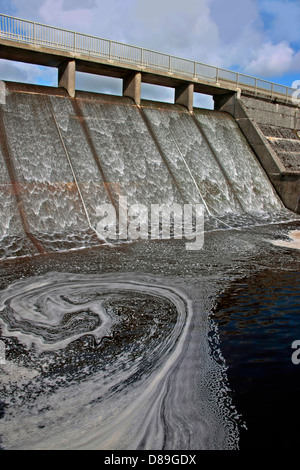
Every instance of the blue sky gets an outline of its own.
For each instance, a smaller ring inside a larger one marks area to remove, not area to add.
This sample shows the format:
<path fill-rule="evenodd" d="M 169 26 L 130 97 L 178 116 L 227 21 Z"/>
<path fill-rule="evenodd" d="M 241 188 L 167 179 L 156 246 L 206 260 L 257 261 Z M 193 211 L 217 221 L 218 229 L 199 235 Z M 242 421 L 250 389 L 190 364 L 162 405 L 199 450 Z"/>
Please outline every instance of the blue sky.
<path fill-rule="evenodd" d="M 281 84 L 291 86 L 295 80 L 300 80 L 300 0 L 96 0 L 0 0 L 0 12 L 22 18 L 94 35 L 163 52 L 255 76 Z M 0 79 L 53 85 L 57 85 L 57 70 L 44 68 L 31 65 L 0 60 Z M 108 93 L 120 93 L 121 83 L 117 80 L 77 73 L 76 88 L 100 91 Z M 172 90 L 155 88 L 143 85 L 143 97 L 172 100 Z M 204 98 L 199 103 L 209 103 L 209 99 Z"/>

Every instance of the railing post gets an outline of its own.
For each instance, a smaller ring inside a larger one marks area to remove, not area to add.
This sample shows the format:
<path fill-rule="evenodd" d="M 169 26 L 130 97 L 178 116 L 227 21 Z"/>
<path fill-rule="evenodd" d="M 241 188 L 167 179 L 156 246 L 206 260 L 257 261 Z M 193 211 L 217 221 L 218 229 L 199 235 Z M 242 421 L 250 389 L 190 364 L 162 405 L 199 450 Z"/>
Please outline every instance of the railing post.
<path fill-rule="evenodd" d="M 33 42 L 35 45 L 36 41 L 36 25 L 34 21 L 33 26 Z"/>
<path fill-rule="evenodd" d="M 74 52 L 76 52 L 76 36 L 77 38 L 76 32 L 74 32 Z"/>
<path fill-rule="evenodd" d="M 109 60 L 111 60 L 111 54 L 112 46 L 112 42 L 110 39 L 109 44 Z"/>
<path fill-rule="evenodd" d="M 216 83 L 218 83 L 219 79 L 219 68 L 216 68 Z"/>
<path fill-rule="evenodd" d="M 171 73 L 171 57 L 169 54 L 169 73 Z"/>

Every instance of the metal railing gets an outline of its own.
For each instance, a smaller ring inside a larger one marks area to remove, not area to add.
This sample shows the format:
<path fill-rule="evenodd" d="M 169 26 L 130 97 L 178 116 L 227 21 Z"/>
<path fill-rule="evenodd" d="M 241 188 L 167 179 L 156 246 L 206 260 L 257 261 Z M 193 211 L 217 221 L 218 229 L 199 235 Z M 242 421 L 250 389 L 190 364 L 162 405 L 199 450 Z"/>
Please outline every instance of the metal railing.
<path fill-rule="evenodd" d="M 0 14 L 0 38 L 8 39 L 14 41 L 88 55 L 90 57 L 101 58 L 151 69 L 159 71 L 179 74 L 187 78 L 204 80 L 216 84 L 229 83 L 242 89 L 250 89 L 263 92 L 271 96 L 276 95 L 285 96 L 287 100 L 291 98 L 296 89 L 236 72 L 150 50 L 88 35 L 47 25 Z"/>

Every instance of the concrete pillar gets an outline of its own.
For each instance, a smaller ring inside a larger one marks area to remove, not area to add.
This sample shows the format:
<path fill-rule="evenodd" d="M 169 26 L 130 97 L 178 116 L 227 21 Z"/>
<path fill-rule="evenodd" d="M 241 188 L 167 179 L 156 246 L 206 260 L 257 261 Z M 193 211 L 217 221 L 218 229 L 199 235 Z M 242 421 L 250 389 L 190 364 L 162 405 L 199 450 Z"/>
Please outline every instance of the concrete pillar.
<path fill-rule="evenodd" d="M 75 60 L 73 60 L 65 62 L 59 66 L 58 71 L 58 86 L 66 89 L 71 97 L 75 97 L 75 79 L 76 63 Z"/>
<path fill-rule="evenodd" d="M 194 84 L 192 83 L 186 83 L 188 84 L 183 84 L 175 88 L 175 104 L 179 104 L 185 106 L 191 113 L 193 110 L 193 100 Z"/>
<path fill-rule="evenodd" d="M 123 96 L 132 98 L 134 101 L 136 105 L 140 105 L 141 99 L 141 73 L 139 72 L 135 72 L 137 73 L 132 73 L 123 78 Z"/>

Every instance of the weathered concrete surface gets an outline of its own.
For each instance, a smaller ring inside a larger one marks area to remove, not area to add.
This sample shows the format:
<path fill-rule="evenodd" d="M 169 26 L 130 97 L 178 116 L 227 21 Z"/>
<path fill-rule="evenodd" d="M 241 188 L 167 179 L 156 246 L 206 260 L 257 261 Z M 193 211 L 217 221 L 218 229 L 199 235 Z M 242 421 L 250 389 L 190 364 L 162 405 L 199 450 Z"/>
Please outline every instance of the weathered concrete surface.
<path fill-rule="evenodd" d="M 123 96 L 126 97 L 132 98 L 134 100 L 135 104 L 139 106 L 141 101 L 141 74 L 140 72 L 136 72 L 128 75 L 123 79 Z"/>
<path fill-rule="evenodd" d="M 300 131 L 300 110 L 298 106 L 278 100 L 267 101 L 261 97 L 243 95 L 229 94 L 222 97 L 215 97 L 215 109 L 227 112 L 235 118 L 238 124 L 261 163 L 286 207 L 295 212 L 300 213 Z"/>
<path fill-rule="evenodd" d="M 175 104 L 179 104 L 185 106 L 191 113 L 193 110 L 193 102 L 194 84 L 190 83 L 186 84 L 184 84 L 179 86 L 175 88 Z"/>
<path fill-rule="evenodd" d="M 75 97 L 75 80 L 76 64 L 75 60 L 71 60 L 66 62 L 59 66 L 58 71 L 58 86 L 66 89 L 71 97 Z"/>
<path fill-rule="evenodd" d="M 279 99 L 270 101 L 262 98 L 252 97 L 242 93 L 241 100 L 247 110 L 247 113 L 249 117 L 259 124 L 263 124 L 290 129 L 300 129 L 300 108 L 291 102 L 286 104 L 283 99 L 280 103 Z"/>

